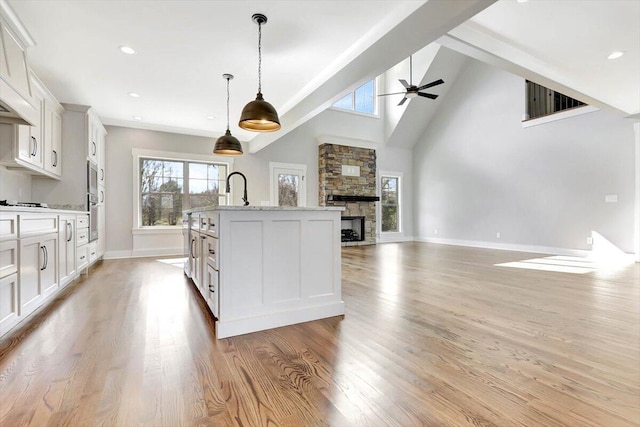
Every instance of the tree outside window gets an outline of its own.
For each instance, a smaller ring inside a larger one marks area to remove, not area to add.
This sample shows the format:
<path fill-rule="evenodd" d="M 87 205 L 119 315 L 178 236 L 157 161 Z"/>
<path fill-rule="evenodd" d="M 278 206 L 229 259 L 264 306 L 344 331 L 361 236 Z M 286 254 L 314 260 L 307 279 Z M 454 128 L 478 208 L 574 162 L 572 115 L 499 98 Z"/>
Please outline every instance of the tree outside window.
<path fill-rule="evenodd" d="M 183 209 L 208 206 L 216 206 L 220 204 L 226 204 L 226 196 L 223 185 L 227 172 L 227 164 L 189 162 L 187 161 L 140 158 L 140 211 L 141 226 L 176 226 L 181 220 Z"/>

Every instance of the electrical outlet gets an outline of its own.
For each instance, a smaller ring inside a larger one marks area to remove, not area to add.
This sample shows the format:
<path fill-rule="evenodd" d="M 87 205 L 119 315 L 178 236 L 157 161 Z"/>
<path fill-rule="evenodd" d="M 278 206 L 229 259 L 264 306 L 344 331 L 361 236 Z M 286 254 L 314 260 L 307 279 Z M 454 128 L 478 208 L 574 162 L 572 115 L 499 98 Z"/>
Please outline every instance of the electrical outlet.
<path fill-rule="evenodd" d="M 587 237 L 587 244 L 592 245 L 593 243 L 593 238 L 591 237 Z"/>
<path fill-rule="evenodd" d="M 434 234 L 437 235 L 438 233 L 438 229 L 434 229 Z"/>
<path fill-rule="evenodd" d="M 499 232 L 496 233 L 496 238 L 499 239 L 501 238 L 501 233 Z"/>

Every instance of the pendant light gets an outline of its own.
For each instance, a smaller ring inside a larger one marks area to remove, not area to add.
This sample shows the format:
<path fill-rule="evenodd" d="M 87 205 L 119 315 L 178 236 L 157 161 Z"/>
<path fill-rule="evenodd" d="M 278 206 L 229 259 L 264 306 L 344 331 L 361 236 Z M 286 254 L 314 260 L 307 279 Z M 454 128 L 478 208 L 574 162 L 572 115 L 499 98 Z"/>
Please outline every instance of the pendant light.
<path fill-rule="evenodd" d="M 213 152 L 215 154 L 234 156 L 241 155 L 243 154 L 242 146 L 238 139 L 231 135 L 229 127 L 229 81 L 235 77 L 230 74 L 223 74 L 223 78 L 227 80 L 227 105 L 226 103 L 227 111 L 227 129 L 225 135 L 218 138 L 215 144 Z"/>
<path fill-rule="evenodd" d="M 261 91 L 261 26 L 267 22 L 267 17 L 262 14 L 254 14 L 251 19 L 259 26 L 258 51 L 259 60 L 258 63 L 258 91 L 256 100 L 249 102 L 244 108 L 241 114 L 239 125 L 242 129 L 258 132 L 270 132 L 279 130 L 281 127 L 277 112 L 273 106 L 264 100 Z"/>

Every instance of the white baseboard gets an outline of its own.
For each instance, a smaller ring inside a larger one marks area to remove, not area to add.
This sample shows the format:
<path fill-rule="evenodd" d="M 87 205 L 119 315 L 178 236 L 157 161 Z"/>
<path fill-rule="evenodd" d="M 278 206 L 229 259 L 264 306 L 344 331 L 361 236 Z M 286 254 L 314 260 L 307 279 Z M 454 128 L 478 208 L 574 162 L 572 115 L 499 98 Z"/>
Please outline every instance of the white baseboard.
<path fill-rule="evenodd" d="M 161 248 L 155 249 L 139 250 L 109 251 L 105 252 L 104 259 L 112 259 L 135 258 L 145 257 L 164 256 L 183 256 L 183 248 L 181 247 L 179 248 Z"/>
<path fill-rule="evenodd" d="M 586 257 L 590 255 L 592 251 L 586 250 L 540 246 L 490 242 L 453 239 L 436 238 L 430 237 L 416 237 L 414 241 L 460 246 L 475 247 L 480 248 L 524 252 L 548 254 L 569 256 Z"/>
<path fill-rule="evenodd" d="M 389 235 L 385 234 L 384 234 L 377 236 L 376 243 L 391 243 L 408 242 L 413 241 L 415 240 L 413 236 L 406 236 L 402 234 L 391 234 Z"/>

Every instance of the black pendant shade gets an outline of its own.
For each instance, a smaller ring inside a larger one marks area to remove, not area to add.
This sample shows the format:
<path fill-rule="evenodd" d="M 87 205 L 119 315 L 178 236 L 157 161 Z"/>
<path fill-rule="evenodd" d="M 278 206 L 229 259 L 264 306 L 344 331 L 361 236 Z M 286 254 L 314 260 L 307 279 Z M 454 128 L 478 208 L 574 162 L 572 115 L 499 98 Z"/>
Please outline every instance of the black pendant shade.
<path fill-rule="evenodd" d="M 214 148 L 214 154 L 225 155 L 242 155 L 243 153 L 241 144 L 238 139 L 233 136 L 232 135 L 229 129 L 227 129 L 225 134 L 217 139 Z"/>
<path fill-rule="evenodd" d="M 267 17 L 262 14 L 254 14 L 251 19 L 259 26 L 258 55 L 259 59 L 258 64 L 258 91 L 256 99 L 248 103 L 243 109 L 239 123 L 239 127 L 246 130 L 257 132 L 270 132 L 279 130 L 281 127 L 279 118 L 277 112 L 273 106 L 264 100 L 261 90 L 261 26 L 267 22 Z"/>
<path fill-rule="evenodd" d="M 232 135 L 229 128 L 229 82 L 234 76 L 230 74 L 223 74 L 223 78 L 227 81 L 227 128 L 225 134 L 217 139 L 212 153 L 220 155 L 235 156 L 243 154 L 242 146 L 238 139 L 233 136 Z"/>
<path fill-rule="evenodd" d="M 263 99 L 263 95 L 259 92 L 257 95 L 256 100 L 249 102 L 243 109 L 239 124 L 240 127 L 247 130 L 261 132 L 270 132 L 279 130 L 281 127 L 277 112 L 273 106 Z"/>

